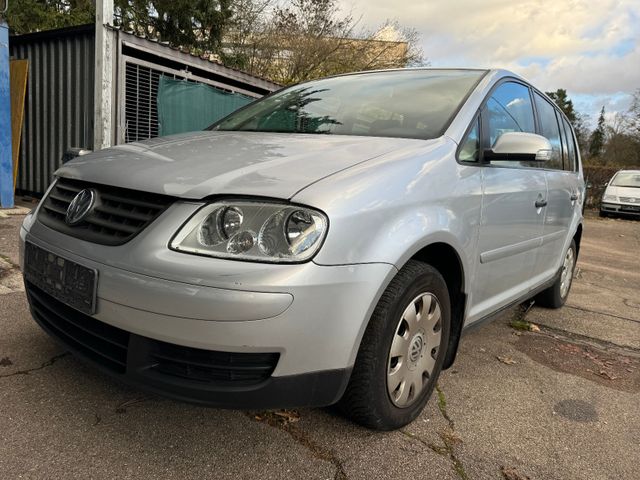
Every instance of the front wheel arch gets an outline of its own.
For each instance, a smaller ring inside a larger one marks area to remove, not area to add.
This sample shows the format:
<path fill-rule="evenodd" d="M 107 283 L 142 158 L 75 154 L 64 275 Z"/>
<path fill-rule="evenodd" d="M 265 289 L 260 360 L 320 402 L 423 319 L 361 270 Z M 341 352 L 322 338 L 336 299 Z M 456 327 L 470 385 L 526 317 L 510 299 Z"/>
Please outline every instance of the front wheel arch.
<path fill-rule="evenodd" d="M 451 303 L 451 329 L 443 370 L 451 367 L 455 360 L 462 331 L 466 309 L 465 274 L 463 263 L 459 254 L 450 244 L 438 242 L 426 246 L 413 255 L 412 260 L 417 260 L 432 266 L 442 275 L 446 283 Z"/>

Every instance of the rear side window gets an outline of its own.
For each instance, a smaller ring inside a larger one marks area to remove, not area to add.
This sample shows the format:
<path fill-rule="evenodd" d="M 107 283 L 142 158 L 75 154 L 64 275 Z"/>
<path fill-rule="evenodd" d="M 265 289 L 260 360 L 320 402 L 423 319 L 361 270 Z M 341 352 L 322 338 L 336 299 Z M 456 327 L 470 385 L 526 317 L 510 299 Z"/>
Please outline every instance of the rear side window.
<path fill-rule="evenodd" d="M 535 102 L 541 129 L 540 133 L 550 141 L 553 151 L 552 158 L 543 164 L 544 168 L 555 169 L 563 169 L 562 154 L 562 146 L 559 126 L 556 114 L 555 107 L 537 93 L 534 93 Z"/>
<path fill-rule="evenodd" d="M 565 136 L 567 144 L 568 156 L 564 165 L 564 170 L 571 171 L 577 171 L 577 149 L 576 145 L 575 140 L 571 126 L 567 120 L 563 118 L 562 121 L 566 135 Z"/>

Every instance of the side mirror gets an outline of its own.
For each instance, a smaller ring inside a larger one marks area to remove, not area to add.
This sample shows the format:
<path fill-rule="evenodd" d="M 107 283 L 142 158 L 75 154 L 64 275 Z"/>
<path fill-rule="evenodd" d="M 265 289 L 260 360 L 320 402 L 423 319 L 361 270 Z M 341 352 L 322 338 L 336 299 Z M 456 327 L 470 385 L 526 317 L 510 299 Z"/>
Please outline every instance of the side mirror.
<path fill-rule="evenodd" d="M 76 147 L 72 147 L 63 153 L 62 158 L 62 163 L 64 164 L 77 157 L 85 155 L 92 152 L 91 150 Z"/>
<path fill-rule="evenodd" d="M 484 159 L 488 161 L 547 161 L 552 158 L 553 150 L 551 145 L 548 139 L 540 135 L 530 133 L 518 132 L 508 132 L 499 136 L 492 148 L 484 151 Z"/>

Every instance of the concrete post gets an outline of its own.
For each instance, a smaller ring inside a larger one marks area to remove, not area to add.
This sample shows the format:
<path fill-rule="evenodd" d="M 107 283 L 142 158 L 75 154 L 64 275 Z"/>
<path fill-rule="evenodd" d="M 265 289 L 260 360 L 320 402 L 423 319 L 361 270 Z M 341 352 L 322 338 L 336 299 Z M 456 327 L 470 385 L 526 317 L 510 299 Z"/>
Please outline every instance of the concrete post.
<path fill-rule="evenodd" d="M 109 27 L 113 25 L 114 15 L 114 7 L 113 0 L 96 0 L 95 64 L 94 112 L 94 150 L 98 150 L 112 145 L 113 134 L 114 82 L 115 32 Z"/>
<path fill-rule="evenodd" d="M 12 157 L 12 139 L 11 114 L 9 47 L 9 32 L 8 25 L 2 20 L 0 20 L 0 203 L 3 208 L 14 208 L 14 187 Z"/>

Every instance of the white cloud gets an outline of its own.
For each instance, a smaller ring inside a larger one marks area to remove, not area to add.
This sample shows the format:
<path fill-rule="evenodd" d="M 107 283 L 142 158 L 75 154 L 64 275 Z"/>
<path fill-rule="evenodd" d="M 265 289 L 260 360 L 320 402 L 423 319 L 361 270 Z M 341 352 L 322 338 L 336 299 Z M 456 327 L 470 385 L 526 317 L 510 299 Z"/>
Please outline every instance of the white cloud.
<path fill-rule="evenodd" d="M 415 28 L 422 34 L 424 51 L 433 66 L 469 66 L 506 68 L 522 75 L 543 90 L 567 89 L 570 95 L 602 96 L 628 94 L 640 87 L 640 0 L 525 0 L 517 2 L 502 0 L 451 0 L 447 1 L 383 0 L 341 0 L 345 10 L 357 16 L 362 13 L 362 23 L 373 28 L 388 18 L 399 20 L 401 24 Z"/>

